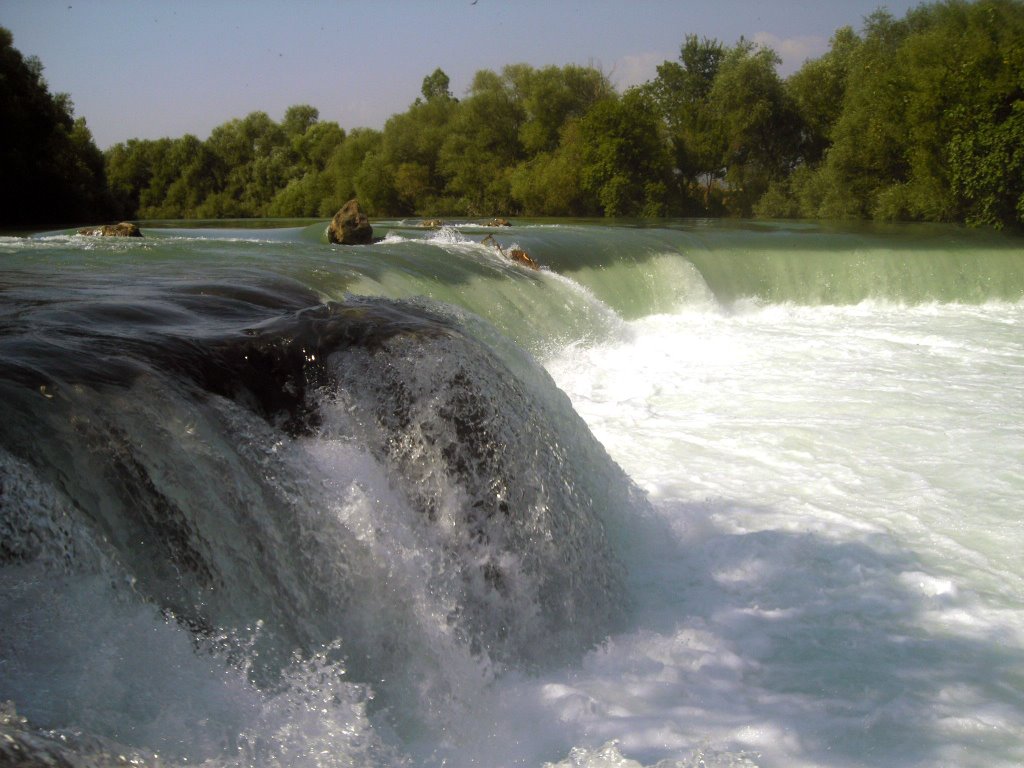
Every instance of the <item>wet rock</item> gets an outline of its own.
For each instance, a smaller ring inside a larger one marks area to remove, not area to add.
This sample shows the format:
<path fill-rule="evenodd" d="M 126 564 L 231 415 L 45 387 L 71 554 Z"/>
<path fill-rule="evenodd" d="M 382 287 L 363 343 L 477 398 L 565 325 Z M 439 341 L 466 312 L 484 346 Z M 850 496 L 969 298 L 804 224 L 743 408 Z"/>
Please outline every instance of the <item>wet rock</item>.
<path fill-rule="evenodd" d="M 529 267 L 535 270 L 539 270 L 540 266 L 526 251 L 519 249 L 511 249 L 507 255 L 511 260 Z"/>
<path fill-rule="evenodd" d="M 111 224 L 92 227 L 88 227 L 78 230 L 78 234 L 90 236 L 121 237 L 141 237 L 143 236 L 138 226 L 130 222 L 121 222 L 117 224 Z"/>
<path fill-rule="evenodd" d="M 533 259 L 527 252 L 521 249 L 515 248 L 505 251 L 492 235 L 487 235 L 481 242 L 496 248 L 501 255 L 515 262 L 536 270 L 540 270 L 540 264 Z"/>
<path fill-rule="evenodd" d="M 91 734 L 81 729 L 55 730 L 36 728 L 24 717 L 18 714 L 12 701 L 0 702 L 0 766 L 8 768 L 110 768 L 117 766 L 157 766 L 165 764 L 154 756 L 153 760 L 133 748 L 104 737 Z"/>
<path fill-rule="evenodd" d="M 489 222 L 487 226 L 494 227 L 508 227 L 512 225 L 507 219 L 503 218 L 494 218 Z"/>
<path fill-rule="evenodd" d="M 356 198 L 347 202 L 334 216 L 328 228 L 328 239 L 330 243 L 351 245 L 358 244 L 367 244 L 373 242 L 373 230 L 364 211 Z"/>
<path fill-rule="evenodd" d="M 444 226 L 444 222 L 439 219 L 427 219 L 420 222 L 418 226 L 422 228 L 435 229 L 439 228 Z"/>

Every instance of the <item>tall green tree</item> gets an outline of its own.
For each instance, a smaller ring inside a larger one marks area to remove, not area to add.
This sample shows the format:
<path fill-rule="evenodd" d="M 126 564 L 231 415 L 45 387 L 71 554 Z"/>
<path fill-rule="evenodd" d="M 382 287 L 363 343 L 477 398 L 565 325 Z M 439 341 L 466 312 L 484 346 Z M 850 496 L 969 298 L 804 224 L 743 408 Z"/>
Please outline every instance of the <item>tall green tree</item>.
<path fill-rule="evenodd" d="M 422 98 L 428 102 L 438 100 L 450 100 L 453 98 L 449 88 L 450 84 L 450 78 L 441 68 L 437 68 L 434 72 L 424 78 L 421 88 Z"/>
<path fill-rule="evenodd" d="M 105 154 L 105 158 L 108 180 L 122 218 L 184 218 L 197 216 L 199 207 L 207 195 L 215 191 L 213 173 L 214 160 L 204 143 L 190 133 L 178 139 L 139 140 L 133 139 L 109 148 Z"/>
<path fill-rule="evenodd" d="M 358 185 L 358 178 L 364 159 L 378 151 L 382 140 L 381 132 L 373 129 L 359 128 L 350 132 L 343 143 L 339 145 L 329 159 L 325 173 L 330 181 L 330 196 L 322 200 L 317 215 L 324 216 L 333 214 L 346 201 L 357 196 L 364 201 L 364 196 Z M 375 215 L 379 215 L 381 211 L 367 207 Z"/>
<path fill-rule="evenodd" d="M 233 204 L 218 209 L 211 205 L 211 200 L 216 198 L 217 191 L 214 185 L 215 173 L 218 168 L 218 160 L 208 147 L 194 135 L 187 134 L 171 143 L 169 150 L 162 159 L 167 169 L 167 178 L 173 178 L 160 201 L 153 208 L 140 212 L 147 218 L 214 218 L 244 216 L 246 212 Z"/>
<path fill-rule="evenodd" d="M 288 178 L 283 187 L 279 187 L 267 207 L 267 216 L 303 217 L 328 215 L 327 211 L 321 212 L 327 199 L 334 199 L 334 181 L 329 172 L 330 160 L 347 138 L 345 132 L 334 122 L 306 121 L 306 127 L 300 134 L 290 130 L 287 112 L 283 125 L 290 135 L 293 164 L 287 173 Z M 340 202 L 333 206 L 332 213 L 340 206 Z"/>
<path fill-rule="evenodd" d="M 605 216 L 665 216 L 670 168 L 668 155 L 655 105 L 648 96 L 638 89 L 632 89 L 622 97 L 607 98 L 594 105 L 580 122 L 578 138 L 581 144 L 581 175 L 583 188 L 595 196 Z"/>
<path fill-rule="evenodd" d="M 456 212 L 472 216 L 484 216 L 513 213 L 515 206 L 511 193 L 511 170 L 526 156 L 519 138 L 519 132 L 525 118 L 525 112 L 515 87 L 515 70 L 507 67 L 502 75 L 486 70 L 477 71 L 466 99 L 462 101 L 450 124 L 450 129 L 441 147 L 438 161 L 439 169 L 446 181 L 446 191 L 453 200 Z"/>
<path fill-rule="evenodd" d="M 833 140 L 833 130 L 843 108 L 849 71 L 852 59 L 861 41 L 851 26 L 845 26 L 836 31 L 831 38 L 829 51 L 818 59 L 808 61 L 786 81 L 786 88 L 800 116 L 801 137 L 800 142 L 800 161 L 807 165 L 814 165 L 821 161 Z"/>
<path fill-rule="evenodd" d="M 301 104 L 289 107 L 286 111 L 280 126 L 286 136 L 292 138 L 303 136 L 319 121 L 319 110 L 312 106 Z"/>
<path fill-rule="evenodd" d="M 52 95 L 42 75 L 43 65 L 36 57 L 24 57 L 13 45 L 13 36 L 7 29 L 0 27 L 0 175 L 0 226 L 76 223 L 109 216 L 113 211 L 113 202 L 107 190 L 103 159 L 84 120 L 73 118 L 73 107 L 69 97 L 63 94 Z"/>
<path fill-rule="evenodd" d="M 217 191 L 208 197 L 200 207 L 199 215 L 205 217 L 263 216 L 277 190 L 286 185 L 291 161 L 286 131 L 264 112 L 258 110 L 241 119 L 236 119 L 215 127 L 205 145 L 213 157 L 211 169 Z"/>
<path fill-rule="evenodd" d="M 354 180 L 361 201 L 370 213 L 386 213 L 396 215 L 431 215 L 444 212 L 448 205 L 445 199 L 446 181 L 441 171 L 441 149 L 461 104 L 450 93 L 448 76 L 439 68 L 423 79 L 421 94 L 405 112 L 394 115 L 388 119 L 376 145 L 366 150 L 358 170 L 347 169 L 345 177 Z M 345 151 L 352 153 L 353 145 Z"/>
<path fill-rule="evenodd" d="M 559 144 L 555 149 L 538 153 L 517 165 L 510 178 L 511 193 L 517 205 L 524 214 L 534 216 L 600 216 L 603 212 L 594 190 L 585 186 L 583 181 L 584 145 L 581 137 L 580 120 L 570 120 L 561 128 Z"/>
<path fill-rule="evenodd" d="M 817 129 L 822 147 L 820 163 L 809 162 L 797 168 L 788 183 L 790 199 L 798 201 L 794 213 L 809 217 L 835 219 L 869 217 L 876 213 L 881 190 L 895 191 L 908 179 L 909 167 L 906 146 L 906 73 L 899 69 L 898 53 L 908 34 L 908 26 L 885 11 L 877 11 L 865 19 L 863 36 L 859 41 L 844 35 L 836 37 L 828 59 L 823 63 L 810 61 L 790 80 L 802 87 L 790 89 L 813 131 Z M 818 113 L 807 91 L 827 87 L 828 80 L 823 76 L 831 68 L 840 70 L 832 77 L 833 94 L 842 96 L 837 113 L 827 109 Z M 762 200 L 762 213 L 781 213 L 780 205 L 765 206 Z M 835 45 L 845 37 L 845 45 Z"/>
<path fill-rule="evenodd" d="M 592 106 L 601 100 L 614 95 L 614 89 L 604 74 L 597 69 L 572 65 L 562 67 L 550 66 L 539 69 L 522 64 L 506 68 L 504 75 L 512 86 L 523 113 L 518 137 L 524 153 L 529 156 L 554 150 L 560 142 L 562 129 L 569 121 L 582 118 Z"/>
<path fill-rule="evenodd" d="M 149 152 L 152 142 L 138 139 L 132 139 L 109 148 L 105 155 L 105 167 L 107 179 L 118 217 L 127 219 L 137 217 L 141 194 L 150 184 L 153 174 L 152 163 L 149 157 Z"/>
<path fill-rule="evenodd" d="M 939 136 L 934 136 L 942 182 L 948 183 L 957 216 L 971 223 L 998 226 L 1024 226 L 1024 5 L 1006 0 L 987 0 L 975 4 L 951 3 L 943 9 L 945 34 L 922 42 L 927 47 L 945 47 L 947 54 L 944 76 L 950 95 L 949 102 L 942 105 L 943 119 Z M 934 53 L 928 52 L 924 61 L 933 60 Z M 912 49 L 910 53 L 915 57 L 922 55 Z"/>
<path fill-rule="evenodd" d="M 726 173 L 726 142 L 719 126 L 719 118 L 713 110 L 710 97 L 715 80 L 728 51 L 727 47 L 717 40 L 687 35 L 680 49 L 678 60 L 665 62 L 657 67 L 657 77 L 644 87 L 654 100 L 667 127 L 679 196 L 682 201 L 682 211 L 689 213 L 716 213 L 720 210 L 714 198 Z"/>
<path fill-rule="evenodd" d="M 595 195 L 582 185 L 583 149 L 580 137 L 580 122 L 597 103 L 617 95 L 606 76 L 596 68 L 571 65 L 562 67 L 552 66 L 537 69 L 521 64 L 506 69 L 505 73 L 523 110 L 523 117 L 518 137 L 525 157 L 510 174 L 510 189 L 515 207 L 530 215 L 572 216 L 601 215 L 601 209 Z"/>
<path fill-rule="evenodd" d="M 1024 4 L 1012 0 L 948 1 L 918 7 L 899 20 L 883 11 L 866 18 L 862 40 L 833 48 L 833 65 L 840 59 L 846 75 L 839 112 L 827 133 L 829 144 L 816 168 L 801 168 L 788 183 L 792 199 L 799 200 L 798 215 L 832 218 L 853 217 L 939 221 L 963 220 L 999 226 L 1024 224 L 1022 197 L 1024 193 L 1024 116 L 1024 52 Z M 824 65 L 809 62 L 796 78 L 815 79 L 813 69 Z"/>
<path fill-rule="evenodd" d="M 741 40 L 721 61 L 708 96 L 712 120 L 725 144 L 723 156 L 728 206 L 732 213 L 747 216 L 772 182 L 783 179 L 794 169 L 800 153 L 801 125 L 798 111 L 777 73 L 779 58 L 773 50 Z"/>
<path fill-rule="evenodd" d="M 393 213 L 428 215 L 434 213 L 445 190 L 445 181 L 441 168 L 442 147 L 460 106 L 457 101 L 441 94 L 435 94 L 426 101 L 413 104 L 408 111 L 390 118 L 384 128 L 381 145 L 382 160 L 388 167 L 394 186 L 394 198 L 398 206 Z"/>

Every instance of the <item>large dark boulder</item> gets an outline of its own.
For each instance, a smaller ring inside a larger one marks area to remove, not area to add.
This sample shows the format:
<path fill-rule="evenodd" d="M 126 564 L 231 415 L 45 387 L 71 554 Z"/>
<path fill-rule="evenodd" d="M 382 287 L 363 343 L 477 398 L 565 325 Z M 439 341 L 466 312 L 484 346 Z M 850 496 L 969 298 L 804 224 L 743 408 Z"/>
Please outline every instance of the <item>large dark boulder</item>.
<path fill-rule="evenodd" d="M 350 245 L 371 243 L 373 239 L 373 231 L 367 217 L 356 198 L 346 203 L 335 215 L 331 221 L 327 232 L 329 242 L 333 243 Z"/>
<path fill-rule="evenodd" d="M 138 226 L 130 222 L 121 222 L 117 224 L 111 224 L 93 227 L 89 227 L 78 230 L 78 234 L 90 236 L 127 237 L 142 237 L 142 234 Z"/>

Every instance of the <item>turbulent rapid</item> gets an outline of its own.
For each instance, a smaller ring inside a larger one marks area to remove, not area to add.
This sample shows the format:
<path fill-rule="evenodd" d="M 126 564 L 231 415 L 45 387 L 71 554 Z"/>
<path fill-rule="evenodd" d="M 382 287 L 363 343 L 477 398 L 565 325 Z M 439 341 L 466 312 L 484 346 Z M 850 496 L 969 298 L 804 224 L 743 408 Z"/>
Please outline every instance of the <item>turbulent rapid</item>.
<path fill-rule="evenodd" d="M 143 224 L 143 239 L 96 238 L 55 231 L 0 242 L 0 763 L 73 765 L 340 766 L 1012 766 L 1024 761 L 1024 522 L 1024 388 L 1024 249 L 1017 238 L 945 227 L 837 228 L 799 224 L 523 222 L 499 230 L 468 221 L 432 230 L 396 220 L 373 224 L 381 239 L 369 246 L 329 246 L 322 223 Z M 504 258 L 509 248 L 523 248 L 543 267 L 536 272 Z"/>

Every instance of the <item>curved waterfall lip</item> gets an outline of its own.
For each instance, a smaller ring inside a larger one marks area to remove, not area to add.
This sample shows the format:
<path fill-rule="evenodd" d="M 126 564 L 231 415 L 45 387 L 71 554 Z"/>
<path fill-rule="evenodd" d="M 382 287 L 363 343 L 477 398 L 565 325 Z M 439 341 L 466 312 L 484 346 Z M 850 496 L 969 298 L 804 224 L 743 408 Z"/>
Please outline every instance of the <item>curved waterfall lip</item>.
<path fill-rule="evenodd" d="M 381 241 L 362 247 L 329 246 L 319 221 L 142 224 L 144 238 L 115 241 L 58 232 L 0 240 L 0 761 L 96 765 L 124 757 L 143 765 L 455 765 L 856 764 L 866 755 L 899 767 L 956 761 L 1004 767 L 1021 763 L 1024 695 L 1004 682 L 1024 675 L 1024 572 L 1020 569 L 1024 392 L 1024 249 L 1015 238 L 954 228 L 685 221 L 613 226 L 577 221 L 519 221 L 501 229 L 463 220 L 430 230 L 399 220 L 373 223 Z M 529 253 L 538 271 L 503 258 L 513 248 Z"/>

